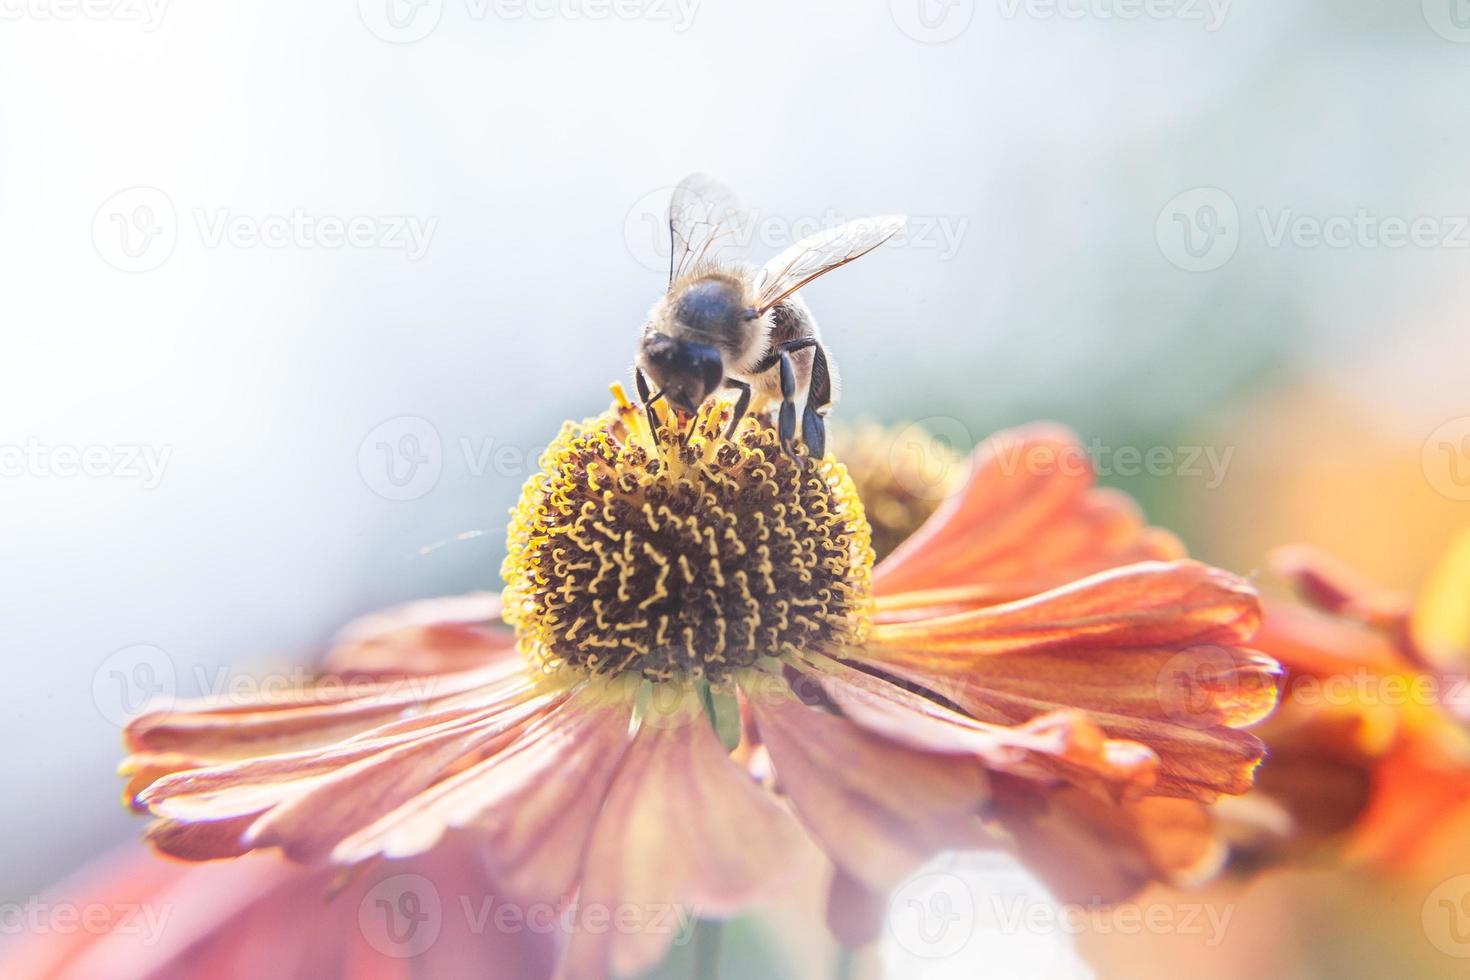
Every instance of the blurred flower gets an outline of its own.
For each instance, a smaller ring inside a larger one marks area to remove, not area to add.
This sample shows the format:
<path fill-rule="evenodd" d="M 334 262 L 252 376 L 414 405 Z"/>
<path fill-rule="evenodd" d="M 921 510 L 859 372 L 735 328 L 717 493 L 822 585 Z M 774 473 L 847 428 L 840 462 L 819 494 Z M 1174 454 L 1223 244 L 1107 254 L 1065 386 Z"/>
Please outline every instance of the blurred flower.
<path fill-rule="evenodd" d="M 1173 536 L 1145 527 L 1130 500 L 1095 488 L 1085 455 L 1070 434 L 1045 426 L 998 435 L 978 452 L 965 485 L 875 571 L 862 504 L 840 462 L 801 463 L 782 454 L 770 424 L 751 417 L 726 441 L 727 406 L 699 413 L 682 434 L 666 423 L 656 433 L 620 394 L 612 412 L 562 430 L 524 490 L 510 529 L 503 604 L 488 596 L 413 605 L 352 629 L 328 660 L 338 682 L 227 704 L 200 703 L 144 715 L 129 726 L 129 798 L 158 817 L 148 836 L 161 851 L 196 860 L 278 846 L 297 861 L 348 866 L 427 853 L 449 835 L 473 836 L 488 877 L 517 901 L 577 900 L 563 967 L 569 977 L 635 972 L 658 961 L 675 931 L 653 926 L 673 907 L 711 918 L 729 915 L 768 895 L 809 837 L 834 861 L 833 925 L 854 940 L 870 932 L 872 904 L 937 850 L 1010 843 L 1064 894 L 1113 895 L 1151 879 L 1181 880 L 1214 869 L 1219 853 L 1199 802 L 1246 791 L 1263 746 L 1238 728 L 1261 719 L 1275 705 L 1276 664 L 1242 647 L 1259 625 L 1257 596 L 1240 578 L 1182 558 Z M 1221 680 L 1182 705 L 1161 692 L 1160 679 L 1207 661 Z M 592 929 L 588 912 L 632 909 L 628 928 Z"/>
<path fill-rule="evenodd" d="M 326 980 L 404 976 L 463 978 L 484 976 L 490 963 L 501 976 L 546 976 L 554 966 L 555 914 L 507 916 L 475 848 L 460 839 L 412 861 L 383 863 L 354 871 L 296 866 L 273 855 L 251 855 L 230 863 L 192 864 L 164 861 L 139 846 L 123 848 L 35 901 L 36 915 L 0 955 L 0 972 L 9 980 L 185 980 L 189 978 L 278 977 Z"/>
<path fill-rule="evenodd" d="M 887 427 L 871 422 L 851 427 L 841 425 L 832 429 L 833 453 L 845 465 L 864 508 L 872 533 L 872 545 L 877 559 L 881 561 L 924 523 L 937 507 L 961 485 L 969 462 L 949 445 L 917 425 Z"/>
<path fill-rule="evenodd" d="M 1470 531 L 1456 539 L 1414 600 L 1376 586 L 1326 554 L 1306 547 L 1285 548 L 1272 555 L 1273 568 L 1294 586 L 1302 602 L 1268 600 L 1258 645 L 1280 660 L 1289 672 L 1280 710 L 1260 731 L 1270 747 L 1270 763 L 1259 772 L 1257 793 L 1221 805 L 1221 814 L 1236 821 L 1239 850 L 1258 859 L 1273 859 L 1342 843 L 1349 858 L 1400 868 L 1410 867 L 1434 850 L 1434 845 L 1462 835 L 1470 823 L 1470 684 Z"/>

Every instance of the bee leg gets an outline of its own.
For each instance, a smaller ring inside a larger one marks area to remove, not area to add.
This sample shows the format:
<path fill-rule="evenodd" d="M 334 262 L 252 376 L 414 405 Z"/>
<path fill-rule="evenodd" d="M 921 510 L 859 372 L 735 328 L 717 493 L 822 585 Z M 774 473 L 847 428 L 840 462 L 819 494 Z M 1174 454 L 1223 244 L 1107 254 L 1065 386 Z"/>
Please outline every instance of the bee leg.
<path fill-rule="evenodd" d="M 779 353 L 781 399 L 778 422 L 778 435 L 783 450 L 794 460 L 798 460 L 794 447 L 795 431 L 796 427 L 794 402 L 796 385 L 794 370 L 789 352 L 782 349 Z"/>
<path fill-rule="evenodd" d="M 822 414 L 831 403 L 832 395 L 832 385 L 831 374 L 824 348 L 818 343 L 814 343 L 814 354 L 806 404 L 803 413 L 803 440 L 807 446 L 811 460 L 816 461 L 825 458 L 825 420 Z"/>
<path fill-rule="evenodd" d="M 748 410 L 752 395 L 751 387 L 748 383 L 732 378 L 726 378 L 725 383 L 726 387 L 735 389 L 740 392 L 735 403 L 732 418 L 726 430 L 725 437 L 727 441 L 732 438 L 739 424 L 746 414 Z"/>
<path fill-rule="evenodd" d="M 639 397 L 646 411 L 651 434 L 657 444 L 659 425 L 658 418 L 653 408 L 654 403 L 662 396 L 662 392 L 650 396 L 648 384 L 641 369 L 635 368 L 635 382 Z"/>
<path fill-rule="evenodd" d="M 817 346 L 817 340 L 809 337 L 781 343 L 774 346 L 751 370 L 751 374 L 762 374 L 776 366 L 780 358 L 783 354 L 795 352 L 810 347 Z"/>

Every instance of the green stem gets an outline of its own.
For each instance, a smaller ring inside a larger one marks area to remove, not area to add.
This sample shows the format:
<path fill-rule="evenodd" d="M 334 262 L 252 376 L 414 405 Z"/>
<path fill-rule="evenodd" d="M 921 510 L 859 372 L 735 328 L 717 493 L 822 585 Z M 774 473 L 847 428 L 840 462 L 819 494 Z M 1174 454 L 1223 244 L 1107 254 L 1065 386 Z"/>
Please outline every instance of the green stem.
<path fill-rule="evenodd" d="M 694 940 L 695 964 L 694 980 L 718 980 L 724 922 L 717 919 L 702 919 L 696 924 Z"/>
<path fill-rule="evenodd" d="M 852 980 L 855 971 L 856 959 L 855 951 L 850 947 L 844 944 L 838 944 L 836 954 L 834 959 L 833 980 Z"/>

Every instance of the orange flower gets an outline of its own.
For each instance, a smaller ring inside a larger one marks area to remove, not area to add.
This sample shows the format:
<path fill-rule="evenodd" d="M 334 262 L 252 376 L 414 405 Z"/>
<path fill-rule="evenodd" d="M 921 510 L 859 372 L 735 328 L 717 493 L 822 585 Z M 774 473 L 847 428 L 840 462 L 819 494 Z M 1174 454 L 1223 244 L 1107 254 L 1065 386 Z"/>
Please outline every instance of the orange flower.
<path fill-rule="evenodd" d="M 1257 596 L 1241 579 L 1183 558 L 1173 537 L 1145 526 L 1127 498 L 1094 488 L 1083 450 L 1065 431 L 1043 426 L 995 436 L 977 455 L 965 486 L 875 572 L 863 508 L 841 463 L 800 464 L 781 454 L 770 424 L 751 417 L 726 441 L 727 406 L 701 412 L 682 435 L 666 424 L 655 434 L 619 392 L 620 404 L 602 417 L 566 426 L 525 488 L 510 529 L 504 594 L 411 605 L 352 628 L 327 661 L 339 682 L 245 703 L 187 705 L 142 716 L 128 728 L 130 799 L 158 817 L 148 836 L 161 851 L 199 860 L 277 846 L 299 861 L 348 866 L 427 853 L 449 835 L 477 840 L 480 859 L 503 893 L 533 902 L 575 895 L 578 910 L 680 906 L 700 916 L 727 916 L 768 895 L 807 838 L 822 846 L 836 866 L 835 912 L 869 905 L 938 849 L 1010 842 L 1069 894 L 1112 895 L 1154 878 L 1177 880 L 1212 868 L 1218 857 L 1200 802 L 1247 791 L 1263 746 L 1240 728 L 1265 716 L 1275 703 L 1276 664 L 1243 647 L 1258 626 Z M 573 928 L 562 969 L 571 977 L 637 972 L 659 960 L 672 938 L 667 930 Z M 1208 661 L 1218 678 L 1184 703 L 1172 697 L 1166 679 Z"/>
<path fill-rule="evenodd" d="M 1271 557 L 1274 568 L 1295 586 L 1303 602 L 1270 601 L 1258 644 L 1287 666 L 1288 675 L 1280 711 L 1261 731 L 1271 749 L 1271 763 L 1261 771 L 1257 799 L 1283 816 L 1278 830 L 1311 847 L 1345 842 L 1348 857 L 1406 868 L 1433 850 L 1433 844 L 1460 836 L 1470 818 L 1470 736 L 1463 727 L 1470 713 L 1470 531 L 1455 541 L 1414 602 L 1369 583 L 1329 556 L 1305 547 L 1283 549 Z M 1269 857 L 1279 856 L 1280 843 L 1265 835 L 1251 843 Z M 1263 808 L 1245 801 L 1247 817 Z"/>

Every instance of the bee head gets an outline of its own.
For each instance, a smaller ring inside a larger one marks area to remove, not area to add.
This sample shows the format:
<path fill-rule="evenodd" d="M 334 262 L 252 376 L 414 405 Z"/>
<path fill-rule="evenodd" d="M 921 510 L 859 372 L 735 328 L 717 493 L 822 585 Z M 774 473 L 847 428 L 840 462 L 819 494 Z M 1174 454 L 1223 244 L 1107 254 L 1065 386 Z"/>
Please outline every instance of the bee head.
<path fill-rule="evenodd" d="M 724 368 L 720 352 L 712 345 L 677 339 L 661 333 L 654 333 L 643 344 L 643 365 L 654 384 L 672 405 L 692 414 L 724 381 Z"/>

